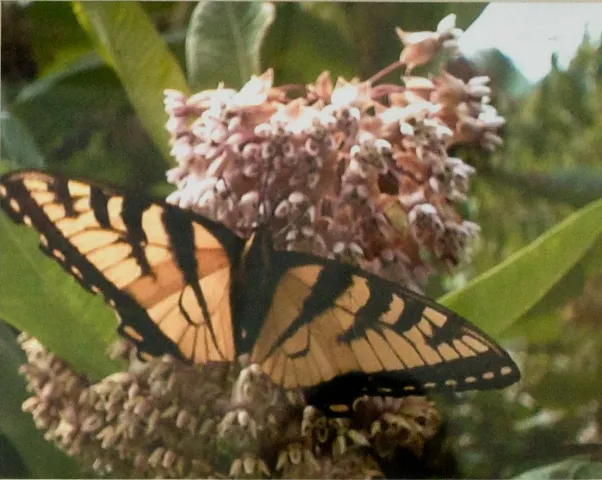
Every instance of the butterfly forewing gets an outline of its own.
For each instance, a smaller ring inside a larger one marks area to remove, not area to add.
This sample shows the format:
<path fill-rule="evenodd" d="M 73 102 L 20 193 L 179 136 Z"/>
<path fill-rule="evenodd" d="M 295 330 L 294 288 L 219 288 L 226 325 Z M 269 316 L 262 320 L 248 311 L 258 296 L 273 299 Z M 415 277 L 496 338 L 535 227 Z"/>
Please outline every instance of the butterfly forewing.
<path fill-rule="evenodd" d="M 483 332 L 446 308 L 386 280 L 341 263 L 289 252 L 274 252 L 275 263 L 287 265 L 273 296 L 273 300 L 252 351 L 252 357 L 273 380 L 287 388 L 299 387 L 311 390 L 310 399 L 313 404 L 324 407 L 347 403 L 364 394 L 399 396 L 427 391 L 437 392 L 503 388 L 517 381 L 520 376 L 518 368 L 507 353 Z"/>
<path fill-rule="evenodd" d="M 13 220 L 31 225 L 40 233 L 42 250 L 56 260 L 88 290 L 102 294 L 117 311 L 121 319 L 119 330 L 136 344 L 141 351 L 154 355 L 171 353 L 192 362 L 232 361 L 235 356 L 233 343 L 230 292 L 232 259 L 237 258 L 243 242 L 227 229 L 191 212 L 133 193 L 126 193 L 81 181 L 28 171 L 6 175 L 0 181 L 0 204 Z"/>

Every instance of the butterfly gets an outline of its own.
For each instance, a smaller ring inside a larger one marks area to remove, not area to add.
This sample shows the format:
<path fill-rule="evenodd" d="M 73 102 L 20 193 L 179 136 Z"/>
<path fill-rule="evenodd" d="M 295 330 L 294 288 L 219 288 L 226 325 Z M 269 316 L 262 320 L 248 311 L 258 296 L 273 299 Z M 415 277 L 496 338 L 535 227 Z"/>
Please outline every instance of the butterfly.
<path fill-rule="evenodd" d="M 189 363 L 234 362 L 239 355 L 246 354 L 272 381 L 285 389 L 304 389 L 309 403 L 333 415 L 346 414 L 355 398 L 365 395 L 402 396 L 430 391 L 442 392 L 504 388 L 520 379 L 520 371 L 509 355 L 491 338 L 454 312 L 401 286 L 347 264 L 303 253 L 275 250 L 268 230 L 259 226 L 247 241 L 220 224 L 193 212 L 144 195 L 86 181 L 33 171 L 20 171 L 0 177 L 0 205 L 13 221 L 30 225 L 40 234 L 40 248 L 91 292 L 101 294 L 120 317 L 118 332 L 136 345 L 141 355 L 171 354 Z"/>

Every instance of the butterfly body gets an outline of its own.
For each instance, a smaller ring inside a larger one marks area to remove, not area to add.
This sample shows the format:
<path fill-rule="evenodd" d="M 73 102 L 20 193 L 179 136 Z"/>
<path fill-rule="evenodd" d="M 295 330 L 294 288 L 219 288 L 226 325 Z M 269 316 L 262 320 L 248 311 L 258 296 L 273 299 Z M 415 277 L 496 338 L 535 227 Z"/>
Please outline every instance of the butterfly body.
<path fill-rule="evenodd" d="M 271 243 L 266 232 L 259 230 L 249 239 L 235 270 L 231 293 L 233 311 L 236 351 L 240 354 L 250 354 L 255 341 L 259 335 L 263 319 L 267 313 L 273 293 L 282 272 L 278 272 L 277 265 L 273 264 L 270 259 Z"/>
<path fill-rule="evenodd" d="M 232 362 L 243 353 L 277 384 L 286 389 L 304 388 L 313 404 L 337 414 L 339 404 L 346 406 L 363 394 L 401 396 L 426 391 L 457 391 L 504 387 L 518 380 L 520 372 L 508 354 L 484 333 L 448 309 L 391 282 L 347 264 L 307 254 L 274 250 L 269 231 L 261 226 L 247 242 L 222 225 L 193 212 L 131 192 L 33 171 L 11 173 L 0 179 L 0 205 L 15 222 L 31 224 L 41 235 L 41 248 L 90 291 L 102 294 L 120 316 L 119 332 L 136 344 L 141 353 L 156 355 L 169 353 L 191 363 Z"/>

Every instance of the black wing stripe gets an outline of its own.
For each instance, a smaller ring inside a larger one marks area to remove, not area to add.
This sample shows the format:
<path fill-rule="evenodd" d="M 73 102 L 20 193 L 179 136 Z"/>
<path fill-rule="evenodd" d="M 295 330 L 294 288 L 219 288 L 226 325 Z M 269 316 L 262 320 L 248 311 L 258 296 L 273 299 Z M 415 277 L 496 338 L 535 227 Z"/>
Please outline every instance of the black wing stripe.
<path fill-rule="evenodd" d="M 138 196 L 130 195 L 124 195 L 121 213 L 121 218 L 126 228 L 127 234 L 131 241 L 137 244 L 147 243 L 147 238 L 143 228 L 142 227 L 142 219 L 143 215 L 151 206 L 150 200 Z"/>
<path fill-rule="evenodd" d="M 180 214 L 180 210 L 165 210 L 162 219 L 166 230 L 172 245 L 175 258 L 184 276 L 185 282 L 190 285 L 193 291 L 199 305 L 208 328 L 214 345 L 219 346 L 216 334 L 213 327 L 212 314 L 209 310 L 207 302 L 199 285 L 198 268 L 195 247 L 195 236 L 192 223 L 183 219 L 184 215 Z M 208 351 L 207 339 L 205 337 L 205 342 L 206 346 L 205 351 Z M 225 353 L 220 351 L 220 356 L 225 359 Z M 187 317 L 188 323 L 193 323 L 191 319 Z M 181 307 L 182 311 L 185 312 L 185 308 Z"/>
<path fill-rule="evenodd" d="M 308 325 L 315 317 L 320 315 L 331 306 L 334 302 L 351 284 L 351 276 L 343 273 L 334 265 L 329 268 L 322 269 L 317 278 L 309 295 L 305 300 L 299 315 L 284 331 L 273 345 L 271 351 L 267 354 L 270 355 L 277 349 L 295 332 L 304 325 Z"/>
<path fill-rule="evenodd" d="M 183 273 L 187 283 L 195 283 L 198 281 L 197 270 L 197 262 L 195 254 L 195 249 L 194 236 L 191 223 L 182 221 L 182 216 L 175 211 L 167 211 L 163 211 L 162 220 L 172 245 L 174 254 L 177 262 Z"/>
<path fill-rule="evenodd" d="M 73 204 L 73 198 L 69 190 L 68 180 L 60 178 L 55 181 L 52 185 L 51 190 L 56 196 L 56 198 L 65 210 L 65 216 L 71 217 L 75 215 L 75 212 Z"/>
<path fill-rule="evenodd" d="M 101 188 L 92 185 L 90 196 L 90 205 L 94 214 L 96 221 L 104 228 L 111 228 L 108 210 L 108 203 L 109 197 L 103 192 Z"/>

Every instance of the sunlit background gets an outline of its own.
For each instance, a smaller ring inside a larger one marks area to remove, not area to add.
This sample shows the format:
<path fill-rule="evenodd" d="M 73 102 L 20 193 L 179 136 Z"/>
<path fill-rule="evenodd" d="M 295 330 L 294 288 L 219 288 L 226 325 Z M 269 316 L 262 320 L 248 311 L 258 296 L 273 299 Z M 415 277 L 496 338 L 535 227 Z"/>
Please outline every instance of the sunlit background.
<path fill-rule="evenodd" d="M 490 3 L 474 23 L 466 31 L 460 43 L 462 52 L 469 56 L 483 49 L 496 48 L 509 58 L 526 78 L 530 82 L 540 81 L 550 70 L 550 58 L 555 52 L 558 56 L 559 65 L 565 68 L 573 57 L 583 39 L 586 30 L 594 43 L 599 43 L 602 32 L 602 3 Z"/>

